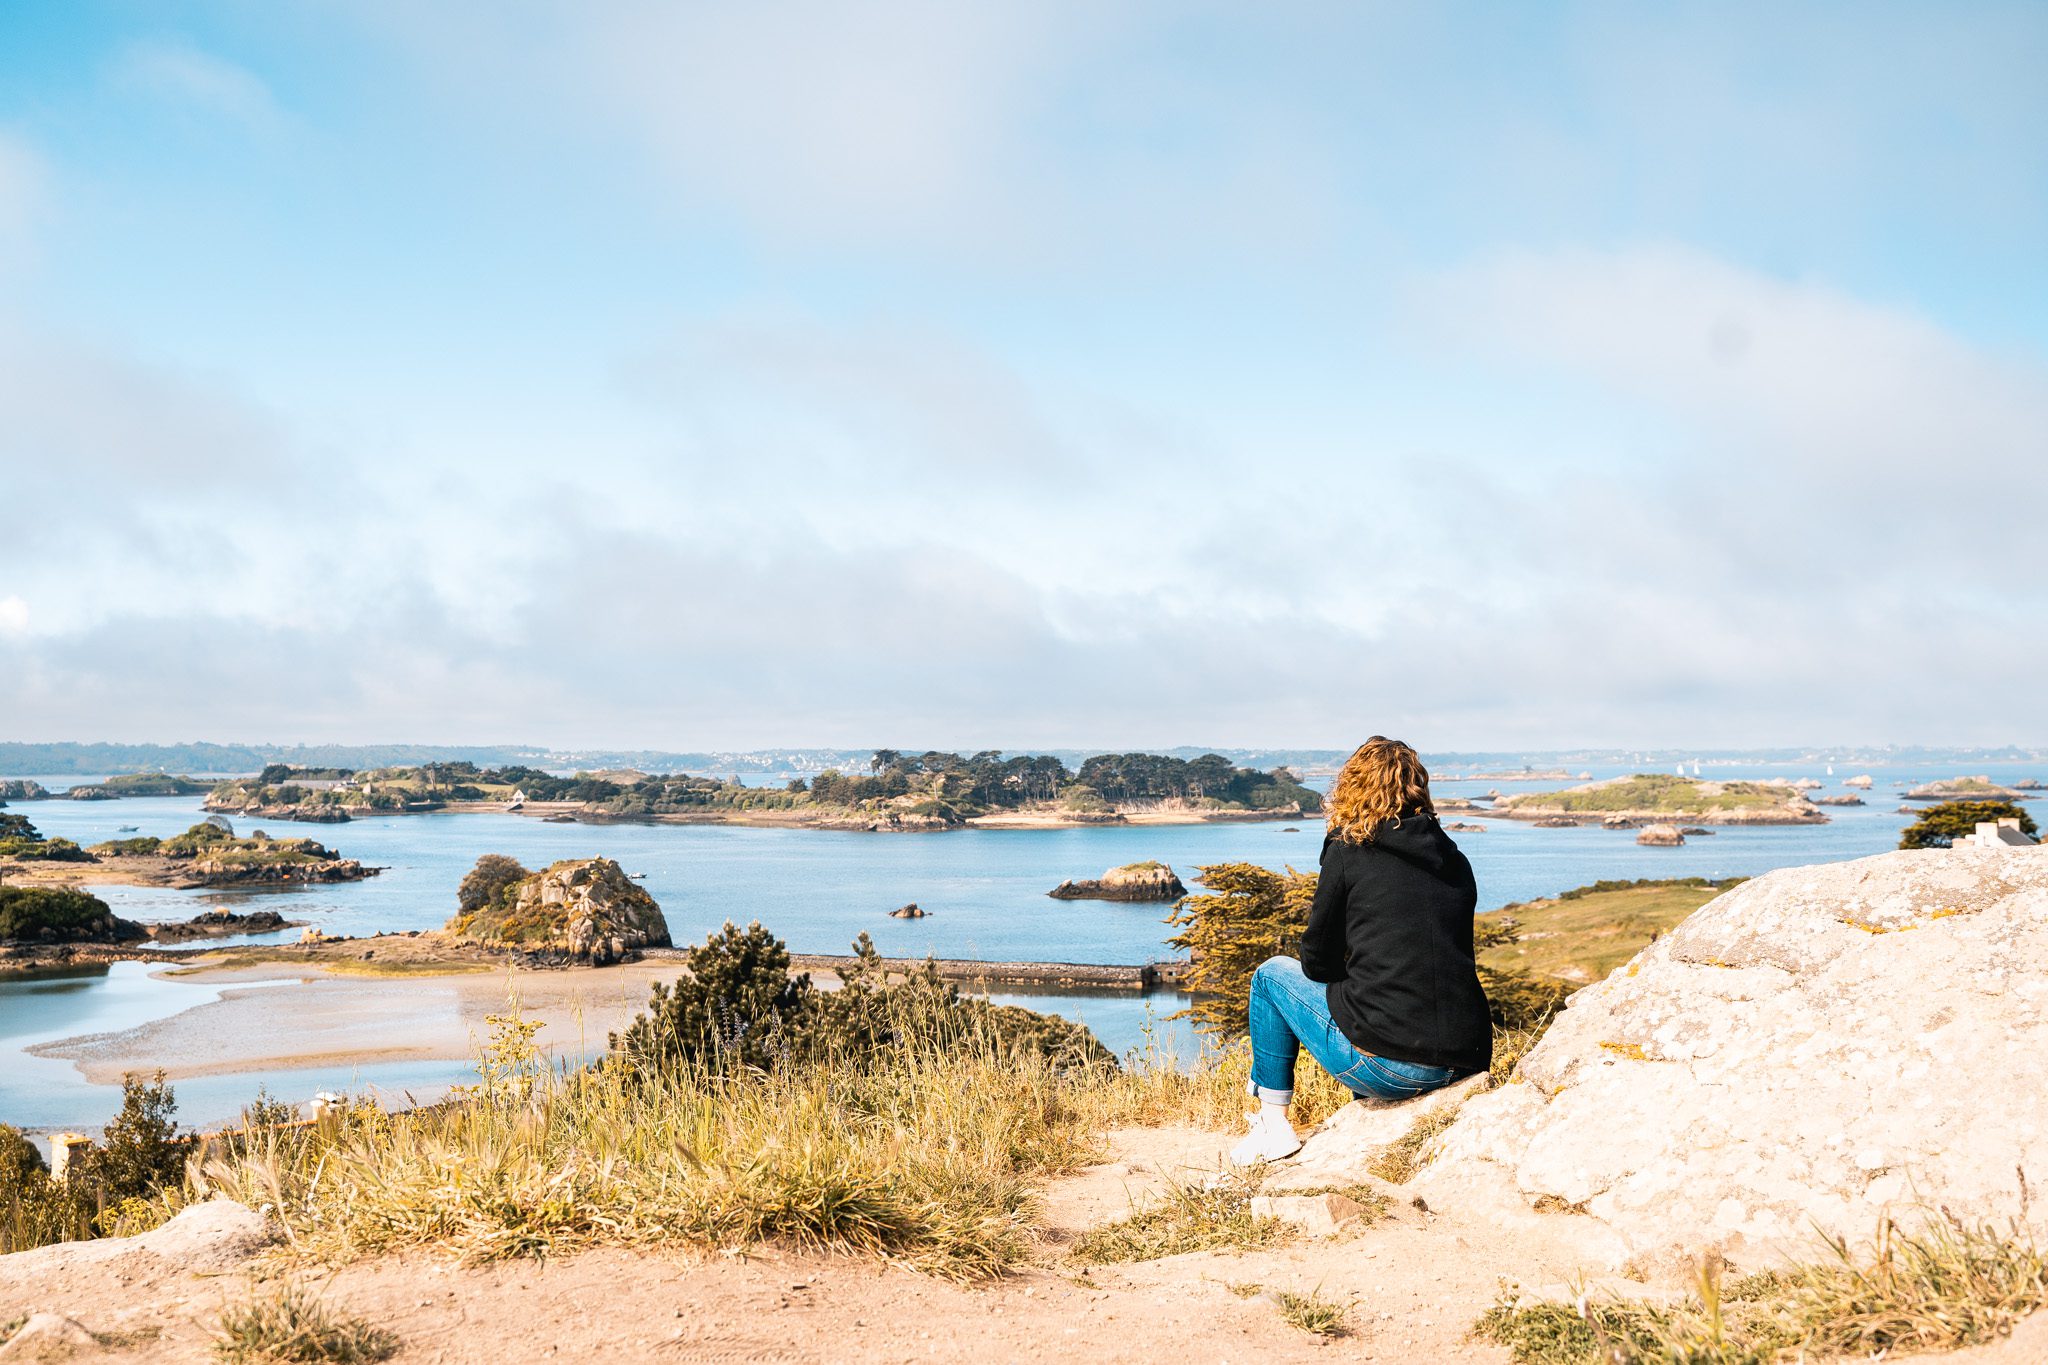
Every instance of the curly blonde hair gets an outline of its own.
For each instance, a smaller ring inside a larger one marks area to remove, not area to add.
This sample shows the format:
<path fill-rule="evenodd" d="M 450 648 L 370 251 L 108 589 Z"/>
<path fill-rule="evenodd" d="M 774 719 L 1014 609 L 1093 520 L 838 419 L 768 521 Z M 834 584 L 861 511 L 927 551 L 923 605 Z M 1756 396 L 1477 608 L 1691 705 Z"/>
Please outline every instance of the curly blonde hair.
<path fill-rule="evenodd" d="M 1328 826 L 1332 835 L 1352 844 L 1370 842 L 1383 827 L 1415 814 L 1436 814 L 1429 791 L 1427 771 L 1415 750 L 1405 743 L 1375 735 L 1354 752 L 1336 778 L 1328 802 Z"/>

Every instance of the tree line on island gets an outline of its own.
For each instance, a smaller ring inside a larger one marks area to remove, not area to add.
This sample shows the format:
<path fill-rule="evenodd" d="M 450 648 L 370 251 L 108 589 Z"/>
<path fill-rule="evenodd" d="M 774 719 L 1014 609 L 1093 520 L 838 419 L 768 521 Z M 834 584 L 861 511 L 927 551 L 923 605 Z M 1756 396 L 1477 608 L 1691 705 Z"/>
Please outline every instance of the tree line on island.
<path fill-rule="evenodd" d="M 231 780 L 212 789 L 208 808 L 235 811 L 290 811 L 304 818 L 346 818 L 346 812 L 397 813 L 470 800 L 573 804 L 594 816 L 624 819 L 721 811 L 887 811 L 950 823 L 999 812 L 1046 810 L 1084 818 L 1134 804 L 1176 802 L 1200 809 L 1314 813 L 1322 799 L 1285 766 L 1261 772 L 1212 753 L 1192 759 L 1142 753 L 1096 755 L 1073 771 L 1057 756 L 984 750 L 969 755 L 935 750 L 916 754 L 880 748 L 862 773 L 832 768 L 777 788 L 686 774 L 647 774 L 623 771 L 561 775 L 522 765 L 483 767 L 464 761 L 375 770 L 313 769 L 271 764 L 253 778 Z"/>

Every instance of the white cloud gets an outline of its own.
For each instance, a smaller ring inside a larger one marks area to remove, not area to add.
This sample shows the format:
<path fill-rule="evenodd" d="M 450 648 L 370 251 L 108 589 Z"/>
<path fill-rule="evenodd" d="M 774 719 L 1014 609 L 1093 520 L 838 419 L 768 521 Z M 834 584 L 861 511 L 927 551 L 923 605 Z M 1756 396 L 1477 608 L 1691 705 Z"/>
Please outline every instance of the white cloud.
<path fill-rule="evenodd" d="M 0 635 L 25 635 L 29 629 L 30 619 L 29 604 L 19 595 L 8 595 L 0 598 Z"/>
<path fill-rule="evenodd" d="M 260 131 L 274 128 L 283 116 L 269 85 L 249 69 L 199 49 L 181 39 L 134 42 L 117 54 L 109 68 L 109 78 L 120 88 L 178 102 L 213 114 L 223 115 Z"/>
<path fill-rule="evenodd" d="M 1109 267 L 1121 283 L 1173 261 L 1214 260 L 1217 247 L 1265 254 L 1329 242 L 1338 175 L 1320 131 L 1289 114 L 1287 100 L 1233 87 L 1230 117 L 1217 116 L 1217 92 L 1174 57 L 1170 27 L 1146 3 L 946 3 L 942 0 L 886 0 L 854 7 L 816 0 L 774 5 L 623 3 L 593 6 L 530 0 L 523 4 L 387 5 L 360 9 L 415 54 L 460 117 L 502 123 L 548 116 L 523 135 L 540 145 L 572 130 L 608 155 L 621 146 L 651 163 L 676 210 L 694 224 L 737 228 L 760 247 L 846 258 L 876 251 L 922 264 L 996 261 L 1042 272 Z"/>
<path fill-rule="evenodd" d="M 2025 553 L 2048 495 L 2048 364 L 2039 356 L 1993 353 L 1907 311 L 1873 304 L 1817 283 L 1781 280 L 1685 248 L 1647 247 L 1613 252 L 1506 253 L 1431 280 L 1411 301 L 1419 319 L 1459 345 L 1551 376 L 1559 384 L 1592 386 L 1608 400 L 1584 437 L 1589 448 L 1610 447 L 1606 472 L 1624 471 L 1634 495 L 1657 495 L 1662 526 L 1752 556 L 1777 552 L 1777 569 L 1816 569 L 1876 540 L 1892 547 L 1892 567 Z M 1661 420 L 1661 432 L 1630 452 L 1621 422 L 1629 403 Z M 1890 577 L 1882 564 L 1863 571 Z"/>

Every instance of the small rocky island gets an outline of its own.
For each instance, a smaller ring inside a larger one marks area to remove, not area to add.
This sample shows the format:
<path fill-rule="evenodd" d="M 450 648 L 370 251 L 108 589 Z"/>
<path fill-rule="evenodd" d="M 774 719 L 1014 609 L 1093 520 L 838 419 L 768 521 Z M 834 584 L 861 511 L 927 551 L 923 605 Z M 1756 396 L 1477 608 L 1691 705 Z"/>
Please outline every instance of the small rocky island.
<path fill-rule="evenodd" d="M 1047 894 L 1053 898 L 1067 900 L 1085 899 L 1130 902 L 1167 902 L 1179 900 L 1187 894 L 1187 889 L 1169 865 L 1155 861 L 1146 861 L 1109 869 L 1100 879 L 1066 880 Z"/>
<path fill-rule="evenodd" d="M 464 880 L 459 897 L 459 913 L 446 925 L 446 933 L 456 940 L 599 965 L 627 960 L 644 947 L 671 947 L 671 936 L 659 904 L 611 859 L 562 860 L 538 872 L 529 872 L 511 859 L 488 854 Z"/>
<path fill-rule="evenodd" d="M 1993 782 L 1987 775 L 1957 777 L 1925 784 L 1911 789 L 1904 793 L 1905 800 L 1942 802 L 1961 800 L 2029 800 L 2031 789 L 2019 784 L 2010 787 Z"/>
<path fill-rule="evenodd" d="M 152 945 L 282 931 L 295 925 L 271 910 L 243 914 L 216 910 L 202 913 L 184 921 L 144 924 L 116 916 L 105 902 L 85 890 L 64 886 L 27 886 L 0 884 L 0 978 L 158 954 Z"/>
<path fill-rule="evenodd" d="M 83 849 L 69 840 L 44 838 L 21 816 L 0 817 L 0 874 L 19 884 L 59 885 L 116 882 L 182 889 L 301 885 L 362 880 L 383 870 L 344 857 L 313 840 L 304 838 L 274 839 L 259 830 L 247 837 L 237 837 L 225 821 L 207 821 L 169 839 L 145 836 L 108 841 Z"/>
<path fill-rule="evenodd" d="M 1293 819 L 1320 812 L 1323 798 L 1285 766 L 1259 772 L 1212 753 L 1193 759 L 1138 753 L 1095 755 L 1071 771 L 1055 756 L 987 751 L 968 755 L 877 750 L 863 773 L 831 768 L 772 789 L 706 776 L 621 769 L 563 775 L 517 765 L 485 769 L 465 760 L 365 770 L 270 765 L 254 776 L 220 782 L 205 797 L 206 810 L 255 818 L 337 822 L 365 816 L 436 812 L 513 813 L 557 822 L 727 824 L 880 832 L 932 832 L 978 827 L 1069 827 L 1102 824 L 1176 824 Z"/>
<path fill-rule="evenodd" d="M 1506 796 L 1494 803 L 1490 813 L 1505 818 L 1529 820 L 1542 827 L 1558 827 L 1596 820 L 1611 828 L 1633 828 L 1640 824 L 1683 822 L 1705 825 L 1796 825 L 1826 823 L 1827 814 L 1790 785 L 1756 782 L 1703 780 L 1663 774 L 1634 774 L 1560 790 Z"/>

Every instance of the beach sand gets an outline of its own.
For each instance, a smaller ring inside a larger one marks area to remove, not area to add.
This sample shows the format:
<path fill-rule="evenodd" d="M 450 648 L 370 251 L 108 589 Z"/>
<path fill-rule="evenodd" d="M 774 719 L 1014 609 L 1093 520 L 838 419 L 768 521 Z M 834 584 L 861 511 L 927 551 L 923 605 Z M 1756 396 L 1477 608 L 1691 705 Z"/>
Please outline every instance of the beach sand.
<path fill-rule="evenodd" d="M 559 1058 L 578 1059 L 602 1050 L 611 1031 L 621 1029 L 647 1002 L 651 982 L 678 977 L 681 963 L 663 959 L 599 969 L 535 970 L 502 967 L 368 976 L 343 966 L 261 963 L 173 968 L 184 977 L 226 987 L 240 981 L 265 984 L 227 990 L 221 999 L 131 1029 L 61 1040 L 34 1048 L 37 1055 L 73 1061 L 88 1081 L 117 1084 L 124 1074 L 161 1071 L 170 1079 L 314 1066 L 355 1066 L 397 1061 L 459 1060 L 474 1057 L 490 1032 L 487 1016 L 507 1012 L 513 999 L 523 1017 L 544 1025 L 536 1041 Z"/>

